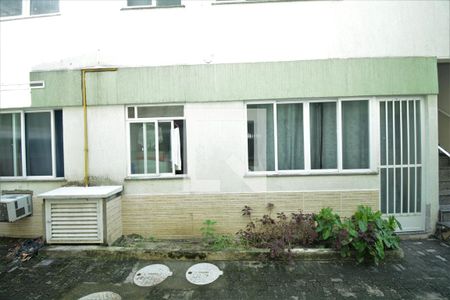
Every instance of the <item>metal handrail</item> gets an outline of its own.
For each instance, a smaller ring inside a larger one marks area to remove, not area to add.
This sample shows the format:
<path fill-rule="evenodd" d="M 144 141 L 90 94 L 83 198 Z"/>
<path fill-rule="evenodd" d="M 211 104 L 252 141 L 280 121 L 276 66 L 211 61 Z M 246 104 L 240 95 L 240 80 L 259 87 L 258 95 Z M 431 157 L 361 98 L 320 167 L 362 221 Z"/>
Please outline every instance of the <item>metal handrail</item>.
<path fill-rule="evenodd" d="M 438 146 L 438 150 L 444 154 L 448 157 L 450 158 L 450 153 L 440 146 Z"/>

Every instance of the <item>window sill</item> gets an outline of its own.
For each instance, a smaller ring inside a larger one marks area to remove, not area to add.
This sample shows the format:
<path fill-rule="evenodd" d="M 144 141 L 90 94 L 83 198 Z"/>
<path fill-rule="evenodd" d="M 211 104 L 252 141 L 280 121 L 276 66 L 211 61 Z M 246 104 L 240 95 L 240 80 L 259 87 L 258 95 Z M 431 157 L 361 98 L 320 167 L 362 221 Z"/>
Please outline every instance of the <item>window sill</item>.
<path fill-rule="evenodd" d="M 248 178 L 255 177 L 291 177 L 314 176 L 341 176 L 364 175 L 378 175 L 380 172 L 373 170 L 363 170 L 359 171 L 339 172 L 338 171 L 322 172 L 291 172 L 287 173 L 283 172 L 249 172 L 245 173 L 244 177 L 250 177 Z"/>
<path fill-rule="evenodd" d="M 56 178 L 50 177 L 52 178 L 39 177 L 41 178 L 26 177 L 12 178 L 14 177 L 2 178 L 0 176 L 0 182 L 66 182 L 66 179 L 64 178 Z"/>
<path fill-rule="evenodd" d="M 178 8 L 185 8 L 185 5 L 175 5 L 171 6 L 145 6 L 127 7 L 121 8 L 122 11 L 132 10 L 155 9 Z"/>
<path fill-rule="evenodd" d="M 182 179 L 187 179 L 191 178 L 187 175 L 185 174 L 181 175 L 171 175 L 151 176 L 141 176 L 143 175 L 135 176 L 127 176 L 125 179 L 125 181 L 132 181 L 151 180 L 164 180 L 169 179 L 167 180 Z"/>
<path fill-rule="evenodd" d="M 0 22 L 18 20 L 32 19 L 39 18 L 52 17 L 57 16 L 61 16 L 61 13 L 53 13 L 49 14 L 34 15 L 24 16 L 20 16 L 2 17 L 0 18 Z"/>

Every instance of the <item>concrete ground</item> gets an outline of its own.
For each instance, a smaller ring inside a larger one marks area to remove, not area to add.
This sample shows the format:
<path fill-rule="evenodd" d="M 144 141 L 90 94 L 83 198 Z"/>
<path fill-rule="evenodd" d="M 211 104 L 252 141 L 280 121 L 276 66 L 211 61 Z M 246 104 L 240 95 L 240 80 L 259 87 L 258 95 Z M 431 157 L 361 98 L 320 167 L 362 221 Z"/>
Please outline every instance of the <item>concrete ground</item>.
<path fill-rule="evenodd" d="M 217 281 L 205 286 L 195 286 L 185 279 L 186 270 L 198 261 L 175 261 L 155 262 L 132 259 L 122 260 L 92 257 L 67 257 L 37 256 L 15 269 L 8 265 L 4 258 L 7 248 L 5 244 L 0 245 L 0 299 L 76 299 L 91 293 L 103 291 L 112 291 L 121 295 L 123 299 L 290 299 L 373 299 L 377 298 L 396 299 L 450 299 L 450 247 L 437 240 L 424 239 L 403 241 L 401 245 L 405 253 L 405 257 L 396 261 L 387 262 L 379 266 L 358 265 L 350 261 L 295 261 L 291 263 L 222 261 L 214 262 L 224 273 Z M 135 286 L 132 281 L 136 270 L 152 263 L 165 263 L 174 274 L 157 286 L 144 288 Z"/>

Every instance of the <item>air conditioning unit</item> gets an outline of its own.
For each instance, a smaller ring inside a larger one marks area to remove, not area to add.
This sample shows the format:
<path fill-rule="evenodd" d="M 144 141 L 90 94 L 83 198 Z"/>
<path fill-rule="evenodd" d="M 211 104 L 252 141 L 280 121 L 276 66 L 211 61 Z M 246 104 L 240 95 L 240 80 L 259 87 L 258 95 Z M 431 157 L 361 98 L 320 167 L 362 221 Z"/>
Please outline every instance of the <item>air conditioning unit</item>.
<path fill-rule="evenodd" d="M 7 194 L 5 195 L 1 195 L 0 202 L 0 222 L 13 222 L 23 218 L 32 214 L 32 199 L 31 195 L 27 194 Z"/>

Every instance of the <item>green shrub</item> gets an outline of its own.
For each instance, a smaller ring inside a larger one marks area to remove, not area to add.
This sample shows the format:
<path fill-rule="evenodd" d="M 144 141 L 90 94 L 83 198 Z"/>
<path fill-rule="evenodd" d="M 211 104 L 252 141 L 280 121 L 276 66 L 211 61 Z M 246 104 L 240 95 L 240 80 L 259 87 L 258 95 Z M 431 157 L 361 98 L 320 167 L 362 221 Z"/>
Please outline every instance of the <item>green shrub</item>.
<path fill-rule="evenodd" d="M 383 219 L 380 211 L 373 212 L 371 208 L 366 206 L 359 206 L 354 215 L 349 219 L 341 220 L 337 214 L 334 214 L 331 208 L 323 208 L 315 218 L 318 225 L 316 229 L 319 235 L 319 239 L 330 245 L 339 251 L 344 258 L 354 253 L 357 261 L 360 263 L 366 260 L 372 260 L 376 264 L 385 258 L 385 249 L 397 249 L 399 246 L 399 238 L 395 233 L 396 228 L 400 227 L 400 223 L 393 216 Z"/>
<path fill-rule="evenodd" d="M 266 206 L 269 213 L 256 220 L 252 220 L 252 209 L 246 205 L 242 211 L 242 214 L 250 219 L 245 230 L 240 230 L 237 234 L 240 241 L 245 245 L 258 248 L 268 248 L 270 251 L 270 258 L 275 259 L 280 259 L 291 258 L 291 249 L 296 246 L 311 246 L 317 241 L 317 234 L 315 230 L 315 224 L 313 214 L 305 214 L 301 212 L 297 213 L 293 213 L 289 216 L 282 212 L 278 213 L 275 219 L 270 216 L 275 205 L 270 203 Z"/>
<path fill-rule="evenodd" d="M 205 245 L 209 246 L 213 250 L 218 251 L 223 250 L 227 248 L 231 248 L 235 246 L 235 243 L 232 237 L 228 235 L 223 235 L 217 234 L 215 226 L 217 223 L 216 221 L 207 219 L 203 223 L 204 227 L 201 228 L 202 235 L 202 239 Z"/>

